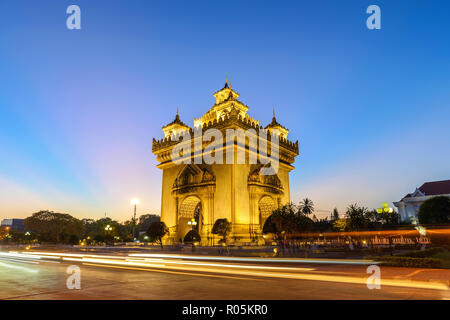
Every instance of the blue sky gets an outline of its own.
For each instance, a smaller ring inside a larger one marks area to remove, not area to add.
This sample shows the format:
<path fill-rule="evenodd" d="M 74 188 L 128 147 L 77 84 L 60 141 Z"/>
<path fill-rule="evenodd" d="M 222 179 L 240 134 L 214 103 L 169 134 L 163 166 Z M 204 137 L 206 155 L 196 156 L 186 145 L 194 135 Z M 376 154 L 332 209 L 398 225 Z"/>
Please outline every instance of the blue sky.
<path fill-rule="evenodd" d="M 426 181 L 449 179 L 450 138 L 450 50 L 449 1 L 118 1 L 83 0 L 63 1 L 2 1 L 0 6 L 0 218 L 25 216 L 42 209 L 67 212 L 79 217 L 101 217 L 105 214 L 119 220 L 128 219 L 131 214 L 130 198 L 140 198 L 139 213 L 159 213 L 161 175 L 151 150 L 152 137 L 162 138 L 161 126 L 173 120 L 178 104 L 182 120 L 189 124 L 209 109 L 215 101 L 211 94 L 223 86 L 226 75 L 244 103 L 250 107 L 249 114 L 265 125 L 270 122 L 274 107 L 279 122 L 290 129 L 289 139 L 299 140 L 301 153 L 291 174 L 291 199 L 296 202 L 305 197 L 311 197 L 320 216 L 336 207 L 343 211 L 350 202 L 372 207 L 397 200 Z M 381 7 L 382 30 L 367 30 L 365 9 L 373 3 Z M 80 5 L 82 17 L 82 30 L 66 29 L 66 8 L 71 4 Z"/>

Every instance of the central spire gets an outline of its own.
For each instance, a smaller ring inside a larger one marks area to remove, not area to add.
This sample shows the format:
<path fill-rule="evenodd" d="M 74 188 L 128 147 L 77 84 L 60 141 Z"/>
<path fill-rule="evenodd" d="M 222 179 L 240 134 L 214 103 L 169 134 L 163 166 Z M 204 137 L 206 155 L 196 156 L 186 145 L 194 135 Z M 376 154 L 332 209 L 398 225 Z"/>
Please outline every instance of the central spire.
<path fill-rule="evenodd" d="M 228 83 L 228 79 L 226 75 L 225 82 L 225 83 L 224 87 L 213 94 L 216 99 L 216 104 L 219 104 L 225 101 L 232 100 L 236 101 L 239 96 L 240 95 L 231 88 L 231 84 Z"/>
<path fill-rule="evenodd" d="M 176 116 L 174 121 L 180 121 L 179 112 L 179 105 L 177 105 L 177 109 Z"/>

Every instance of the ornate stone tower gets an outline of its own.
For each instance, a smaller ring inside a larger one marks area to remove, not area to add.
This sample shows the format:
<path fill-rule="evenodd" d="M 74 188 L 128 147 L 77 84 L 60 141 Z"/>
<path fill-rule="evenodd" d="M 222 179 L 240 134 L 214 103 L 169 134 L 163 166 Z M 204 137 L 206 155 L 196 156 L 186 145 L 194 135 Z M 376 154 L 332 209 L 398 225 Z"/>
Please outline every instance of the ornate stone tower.
<path fill-rule="evenodd" d="M 265 221 L 275 208 L 290 202 L 289 179 L 289 172 L 294 169 L 293 164 L 299 152 L 298 143 L 287 140 L 288 130 L 277 122 L 274 113 L 271 123 L 264 128 L 247 114 L 249 108 L 238 100 L 239 95 L 226 82 L 224 87 L 215 93 L 216 103 L 202 117 L 195 119 L 193 129 L 182 122 L 177 111 L 175 120 L 163 127 L 164 139 L 158 141 L 153 139 L 152 150 L 160 164 L 156 166 L 163 170 L 162 181 L 161 220 L 169 227 L 169 233 L 165 240 L 168 244 L 180 241 L 193 228 L 197 229 L 201 237 L 201 243 L 205 245 L 216 244 L 220 238 L 211 233 L 215 220 L 225 218 L 232 223 L 232 231 L 229 237 L 230 241 L 236 243 L 263 243 L 262 230 Z M 271 165 L 265 160 L 272 155 L 273 150 L 265 149 L 266 153 L 261 151 L 265 145 L 269 145 L 272 141 L 277 142 L 279 159 L 277 170 L 270 174 L 262 172 Z M 241 151 L 245 156 L 244 163 L 237 161 L 227 162 L 224 155 L 213 163 L 204 160 L 205 154 L 217 156 L 219 150 L 225 154 L 230 152 L 234 160 Z M 182 144 L 193 148 L 183 154 L 184 159 L 183 164 L 172 160 L 174 149 Z M 234 137 L 230 140 L 227 134 L 230 130 L 246 132 L 244 141 Z M 204 139 L 211 128 L 223 134 L 223 139 Z M 193 218 L 198 223 L 194 226 L 189 223 Z M 257 140 L 258 145 L 250 143 Z M 211 150 L 213 144 L 217 147 Z M 256 162 L 250 161 L 257 158 Z"/>

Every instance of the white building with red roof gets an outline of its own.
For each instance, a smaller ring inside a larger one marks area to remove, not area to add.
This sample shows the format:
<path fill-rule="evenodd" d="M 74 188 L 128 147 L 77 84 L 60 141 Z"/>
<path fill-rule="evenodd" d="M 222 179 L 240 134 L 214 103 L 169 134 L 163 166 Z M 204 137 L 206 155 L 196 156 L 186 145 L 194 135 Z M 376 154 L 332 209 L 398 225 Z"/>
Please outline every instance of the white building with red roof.
<path fill-rule="evenodd" d="M 425 182 L 422 186 L 418 188 L 412 193 L 408 194 L 399 201 L 393 203 L 397 207 L 402 220 L 407 221 L 412 219 L 417 218 L 420 206 L 425 201 L 433 197 L 438 196 L 446 196 L 450 197 L 450 180 L 441 180 L 443 181 Z"/>

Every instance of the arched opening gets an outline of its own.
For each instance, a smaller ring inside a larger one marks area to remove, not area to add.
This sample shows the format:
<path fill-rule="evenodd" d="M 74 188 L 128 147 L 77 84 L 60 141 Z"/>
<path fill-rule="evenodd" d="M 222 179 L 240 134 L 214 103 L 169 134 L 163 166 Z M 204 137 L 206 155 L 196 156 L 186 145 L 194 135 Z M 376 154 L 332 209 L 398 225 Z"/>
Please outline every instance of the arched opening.
<path fill-rule="evenodd" d="M 272 213 L 276 208 L 274 200 L 269 196 L 265 195 L 260 199 L 259 204 L 259 220 L 261 228 L 262 229 L 266 220 Z"/>
<path fill-rule="evenodd" d="M 185 235 L 191 230 L 196 230 L 199 234 L 201 233 L 203 220 L 202 215 L 202 209 L 201 200 L 196 196 L 187 196 L 182 202 L 179 209 L 178 228 L 178 241 L 184 239 Z M 192 220 L 193 218 L 196 224 L 192 224 Z"/>

